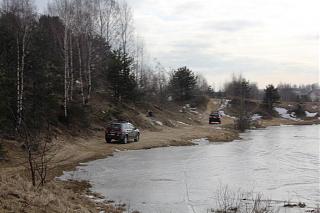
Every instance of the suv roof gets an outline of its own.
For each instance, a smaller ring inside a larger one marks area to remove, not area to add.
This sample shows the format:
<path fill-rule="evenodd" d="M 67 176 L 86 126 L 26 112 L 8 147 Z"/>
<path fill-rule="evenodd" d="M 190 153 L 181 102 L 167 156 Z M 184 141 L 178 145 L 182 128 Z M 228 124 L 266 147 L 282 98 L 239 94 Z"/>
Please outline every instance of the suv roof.
<path fill-rule="evenodd" d="M 122 120 L 118 121 L 117 120 L 115 121 L 110 122 L 113 123 L 111 124 L 118 123 L 118 124 L 125 123 L 131 123 L 127 121 L 120 121 Z"/>

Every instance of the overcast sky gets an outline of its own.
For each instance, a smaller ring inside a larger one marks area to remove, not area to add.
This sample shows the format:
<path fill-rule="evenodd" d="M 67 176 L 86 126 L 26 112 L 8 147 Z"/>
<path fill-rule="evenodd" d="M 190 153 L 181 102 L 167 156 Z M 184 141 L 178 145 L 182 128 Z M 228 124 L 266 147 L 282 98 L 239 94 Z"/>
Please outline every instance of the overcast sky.
<path fill-rule="evenodd" d="M 319 82 L 319 55 L 320 1 L 316 0 L 127 0 L 134 12 L 136 30 L 139 36 L 143 37 L 148 51 L 152 58 L 156 58 L 167 68 L 176 68 L 182 66 L 188 66 L 194 71 L 200 73 L 206 77 L 210 83 L 215 83 L 217 90 L 234 73 L 243 75 L 250 80 L 258 83 L 260 88 L 270 83 L 289 82 L 297 84 Z M 44 8 L 46 4 L 46 0 L 36 0 L 39 7 Z"/>

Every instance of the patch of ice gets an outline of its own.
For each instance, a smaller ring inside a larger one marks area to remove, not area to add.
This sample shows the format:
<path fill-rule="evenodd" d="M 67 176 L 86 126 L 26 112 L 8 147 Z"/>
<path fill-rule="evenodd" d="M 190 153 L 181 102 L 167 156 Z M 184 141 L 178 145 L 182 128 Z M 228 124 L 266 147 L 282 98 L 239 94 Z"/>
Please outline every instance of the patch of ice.
<path fill-rule="evenodd" d="M 219 110 L 226 108 L 229 104 L 230 101 L 231 103 L 231 100 L 225 99 L 224 101 L 223 99 L 221 106 L 220 104 Z"/>
<path fill-rule="evenodd" d="M 155 121 L 156 124 L 160 126 L 163 126 L 163 123 L 160 121 Z"/>
<path fill-rule="evenodd" d="M 262 116 L 258 114 L 255 114 L 251 116 L 251 120 L 254 121 L 259 120 L 263 117 Z"/>
<path fill-rule="evenodd" d="M 315 117 L 318 113 L 317 112 L 313 113 L 306 111 L 305 110 L 306 117 Z"/>
<path fill-rule="evenodd" d="M 196 115 L 200 114 L 198 113 L 200 112 L 196 111 L 191 110 L 190 112 Z"/>
<path fill-rule="evenodd" d="M 179 124 L 185 125 L 189 126 L 190 125 L 183 122 L 179 121 L 176 122 Z"/>
<path fill-rule="evenodd" d="M 295 113 L 293 113 L 289 114 L 287 109 L 279 107 L 274 107 L 274 109 L 280 116 L 281 117 L 287 119 L 294 120 L 296 121 L 300 119 L 297 119 Z"/>
<path fill-rule="evenodd" d="M 208 139 L 206 138 L 202 138 L 200 139 L 196 139 L 192 140 L 192 143 L 198 145 L 208 145 L 209 143 Z"/>
<path fill-rule="evenodd" d="M 85 195 L 86 197 L 90 199 L 94 199 L 95 197 L 92 195 Z"/>
<path fill-rule="evenodd" d="M 212 127 L 217 130 L 222 130 L 224 128 L 220 127 Z"/>
<path fill-rule="evenodd" d="M 234 119 L 235 119 L 237 118 L 232 116 L 225 114 L 226 113 L 222 110 L 219 111 L 220 116 L 223 116 L 228 117 Z"/>

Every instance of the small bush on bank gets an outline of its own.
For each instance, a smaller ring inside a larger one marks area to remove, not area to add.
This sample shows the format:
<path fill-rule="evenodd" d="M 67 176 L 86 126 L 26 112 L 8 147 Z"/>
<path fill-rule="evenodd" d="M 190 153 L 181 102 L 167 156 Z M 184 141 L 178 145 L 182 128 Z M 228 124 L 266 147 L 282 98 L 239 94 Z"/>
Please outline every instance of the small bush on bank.
<path fill-rule="evenodd" d="M 245 130 L 250 128 L 250 118 L 247 116 L 241 116 L 241 117 L 235 120 L 235 129 L 240 131 L 242 132 L 246 131 Z"/>
<path fill-rule="evenodd" d="M 191 102 L 190 101 L 192 107 L 196 107 L 200 109 L 206 109 L 207 105 L 209 101 L 209 98 L 206 96 L 205 96 L 199 95 L 201 96 L 197 96 L 192 99 Z"/>
<path fill-rule="evenodd" d="M 1 161 L 4 157 L 4 151 L 2 143 L 0 141 L 0 159 Z"/>
<path fill-rule="evenodd" d="M 303 105 L 299 104 L 291 111 L 291 112 L 295 113 L 296 117 L 301 118 L 307 117 L 306 116 L 305 110 Z"/>
<path fill-rule="evenodd" d="M 228 185 L 224 186 L 220 186 L 216 193 L 216 209 L 211 209 L 211 212 L 224 213 L 253 213 L 251 212 L 260 213 L 271 213 L 276 212 L 269 199 L 264 198 L 261 193 L 245 192 L 239 190 L 235 192 L 229 189 Z"/>

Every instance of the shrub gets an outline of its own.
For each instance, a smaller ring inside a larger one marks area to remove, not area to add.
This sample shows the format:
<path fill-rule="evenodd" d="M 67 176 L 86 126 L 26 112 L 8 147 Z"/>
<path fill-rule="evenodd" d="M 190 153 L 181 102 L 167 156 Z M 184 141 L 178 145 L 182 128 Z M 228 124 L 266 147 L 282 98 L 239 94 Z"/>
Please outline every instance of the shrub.
<path fill-rule="evenodd" d="M 291 112 L 294 112 L 297 117 L 302 118 L 306 116 L 305 110 L 303 105 L 299 104 L 298 104 L 294 110 Z"/>
<path fill-rule="evenodd" d="M 247 116 L 240 116 L 237 120 L 236 118 L 235 125 L 235 129 L 240 131 L 243 132 L 247 129 L 251 128 L 250 127 L 250 118 Z"/>
<path fill-rule="evenodd" d="M 216 209 L 211 209 L 211 212 L 224 213 L 253 213 L 251 212 L 258 213 L 271 213 L 276 212 L 274 207 L 272 205 L 271 200 L 264 197 L 261 193 L 245 192 L 241 190 L 233 191 L 227 186 L 222 186 L 217 190 L 216 197 Z"/>
<path fill-rule="evenodd" d="M 0 160 L 4 158 L 4 153 L 5 155 L 3 147 L 1 141 L 0 143 Z"/>

